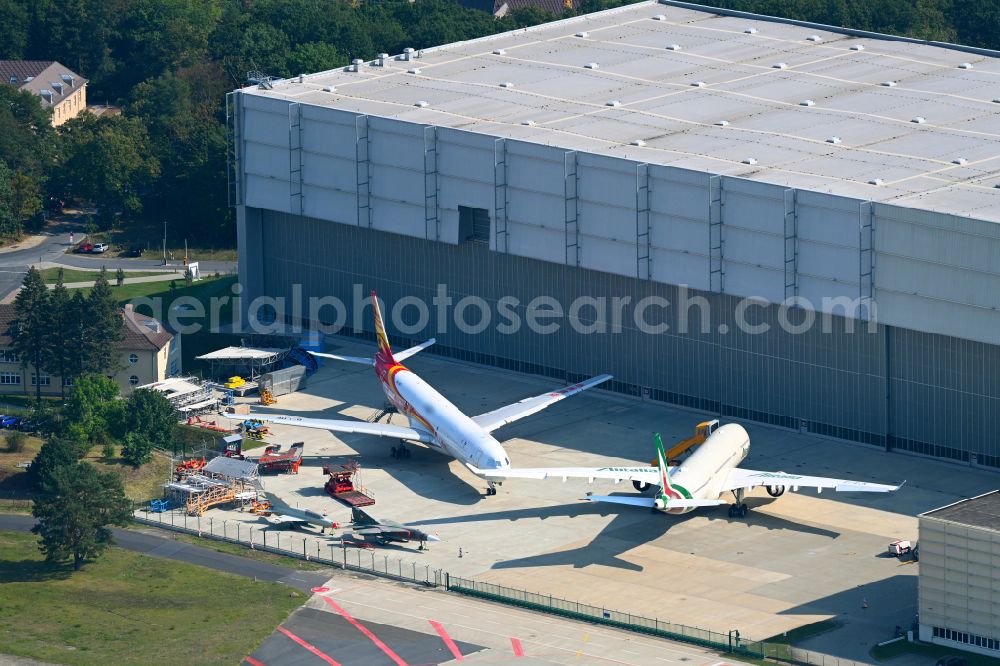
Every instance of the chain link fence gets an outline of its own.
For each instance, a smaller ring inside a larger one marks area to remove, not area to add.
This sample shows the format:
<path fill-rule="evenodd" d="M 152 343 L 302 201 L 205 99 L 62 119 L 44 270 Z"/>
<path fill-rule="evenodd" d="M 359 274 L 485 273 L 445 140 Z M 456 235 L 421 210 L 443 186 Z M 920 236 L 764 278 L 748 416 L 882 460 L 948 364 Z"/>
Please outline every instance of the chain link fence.
<path fill-rule="evenodd" d="M 449 575 L 447 585 L 449 590 L 465 594 L 573 618 L 698 645 L 722 651 L 742 654 L 762 658 L 765 651 L 763 642 L 747 641 L 741 638 L 738 630 L 722 633 L 577 602 L 551 596 Z"/>
<path fill-rule="evenodd" d="M 187 515 L 182 509 L 158 512 L 138 508 L 134 513 L 136 522 L 241 545 L 252 549 L 315 562 L 337 568 L 435 587 L 445 587 L 450 591 L 548 613 L 697 645 L 715 650 L 762 659 L 767 658 L 794 664 L 822 666 L 867 666 L 862 663 L 791 647 L 781 643 L 745 640 L 737 629 L 723 633 L 564 599 L 553 596 L 450 575 L 443 570 L 384 554 L 373 549 L 346 546 L 343 541 L 335 539 L 326 544 L 288 532 L 271 530 L 241 521 Z"/>

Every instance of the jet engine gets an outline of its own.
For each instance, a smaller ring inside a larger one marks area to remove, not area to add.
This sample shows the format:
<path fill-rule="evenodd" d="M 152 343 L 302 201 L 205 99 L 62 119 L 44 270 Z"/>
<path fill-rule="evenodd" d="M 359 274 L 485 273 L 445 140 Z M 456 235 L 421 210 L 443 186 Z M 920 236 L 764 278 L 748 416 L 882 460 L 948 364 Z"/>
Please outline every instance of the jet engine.
<path fill-rule="evenodd" d="M 646 482 L 638 480 L 633 480 L 632 484 L 636 491 L 641 492 L 645 492 L 649 488 L 650 484 Z"/>
<path fill-rule="evenodd" d="M 785 490 L 786 490 L 785 486 L 766 486 L 766 492 L 772 497 L 778 497 L 784 494 Z"/>
<path fill-rule="evenodd" d="M 666 507 L 665 501 L 661 498 L 657 498 L 654 502 L 654 507 L 658 510 L 663 511 Z"/>

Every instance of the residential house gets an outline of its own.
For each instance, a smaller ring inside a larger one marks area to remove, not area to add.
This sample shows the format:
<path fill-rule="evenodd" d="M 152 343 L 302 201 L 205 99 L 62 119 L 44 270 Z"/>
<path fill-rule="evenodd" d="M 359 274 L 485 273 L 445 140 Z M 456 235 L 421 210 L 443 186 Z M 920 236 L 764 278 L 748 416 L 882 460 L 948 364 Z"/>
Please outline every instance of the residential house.
<path fill-rule="evenodd" d="M 124 394 L 128 394 L 134 387 L 164 380 L 166 377 L 181 374 L 181 337 L 170 332 L 158 320 L 134 311 L 131 305 L 126 305 L 122 312 L 123 337 L 117 345 L 120 353 L 118 370 L 113 376 Z M 60 395 L 60 381 L 67 387 L 71 386 L 71 381 L 43 372 L 39 374 L 30 365 L 22 367 L 20 360 L 11 347 L 11 339 L 8 333 L 10 325 L 17 316 L 14 304 L 0 304 L 0 394 L 33 393 L 37 383 L 41 382 L 42 394 Z"/>
<path fill-rule="evenodd" d="M 52 110 L 52 125 L 58 126 L 83 112 L 87 107 L 86 90 L 88 80 L 55 61 L 13 60 L 0 60 L 0 81 L 31 92 L 42 98 L 42 107 Z"/>

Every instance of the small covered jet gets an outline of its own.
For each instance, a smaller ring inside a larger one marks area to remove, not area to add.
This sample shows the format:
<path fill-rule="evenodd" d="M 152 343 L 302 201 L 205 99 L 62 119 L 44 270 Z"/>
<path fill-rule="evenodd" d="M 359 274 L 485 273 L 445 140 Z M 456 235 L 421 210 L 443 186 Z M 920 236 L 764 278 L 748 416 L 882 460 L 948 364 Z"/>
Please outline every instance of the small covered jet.
<path fill-rule="evenodd" d="M 703 444 L 679 466 L 667 466 L 661 437 L 656 433 L 657 466 L 643 467 L 617 466 L 597 468 L 552 468 L 485 470 L 479 472 L 487 477 L 544 479 L 553 477 L 598 479 L 629 480 L 640 493 L 652 486 L 659 487 L 653 496 L 588 495 L 585 500 L 632 505 L 672 514 L 682 514 L 699 508 L 727 504 L 719 496 L 731 492 L 735 501 L 729 508 L 729 517 L 746 517 L 749 507 L 743 500 L 755 487 L 764 487 L 770 496 L 779 497 L 788 489 L 796 492 L 801 488 L 815 488 L 819 494 L 825 487 L 841 492 L 892 492 L 902 486 L 744 469 L 738 467 L 747 456 L 750 448 L 749 434 L 738 424 L 727 424 L 715 430 Z"/>
<path fill-rule="evenodd" d="M 264 516 L 269 522 L 281 526 L 296 527 L 308 524 L 320 527 L 322 532 L 329 528 L 337 528 L 338 524 L 322 513 L 312 510 L 291 507 L 274 494 L 263 492 L 269 505 L 266 509 L 258 509 L 257 512 Z"/>
<path fill-rule="evenodd" d="M 427 533 L 415 528 L 405 526 L 400 523 L 392 521 L 380 521 L 374 518 L 361 509 L 354 506 L 352 510 L 352 531 L 345 533 L 355 535 L 365 540 L 374 540 L 384 544 L 391 542 L 399 542 L 406 543 L 412 541 L 419 541 L 422 550 L 426 541 L 435 542 L 440 540 L 438 536 Z"/>

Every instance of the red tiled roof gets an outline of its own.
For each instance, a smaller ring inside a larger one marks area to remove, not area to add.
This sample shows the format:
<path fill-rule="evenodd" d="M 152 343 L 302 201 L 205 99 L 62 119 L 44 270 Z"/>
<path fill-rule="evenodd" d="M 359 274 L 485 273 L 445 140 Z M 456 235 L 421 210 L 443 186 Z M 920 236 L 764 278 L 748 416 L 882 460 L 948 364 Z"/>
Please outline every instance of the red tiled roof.
<path fill-rule="evenodd" d="M 127 351 L 146 350 L 159 351 L 172 340 L 173 336 L 163 325 L 154 318 L 135 312 L 129 304 L 122 312 L 123 326 L 123 339 L 117 344 L 118 348 Z M 12 304 L 0 304 L 0 346 L 10 346 L 12 341 L 9 332 L 10 325 L 16 318 L 16 307 Z"/>

